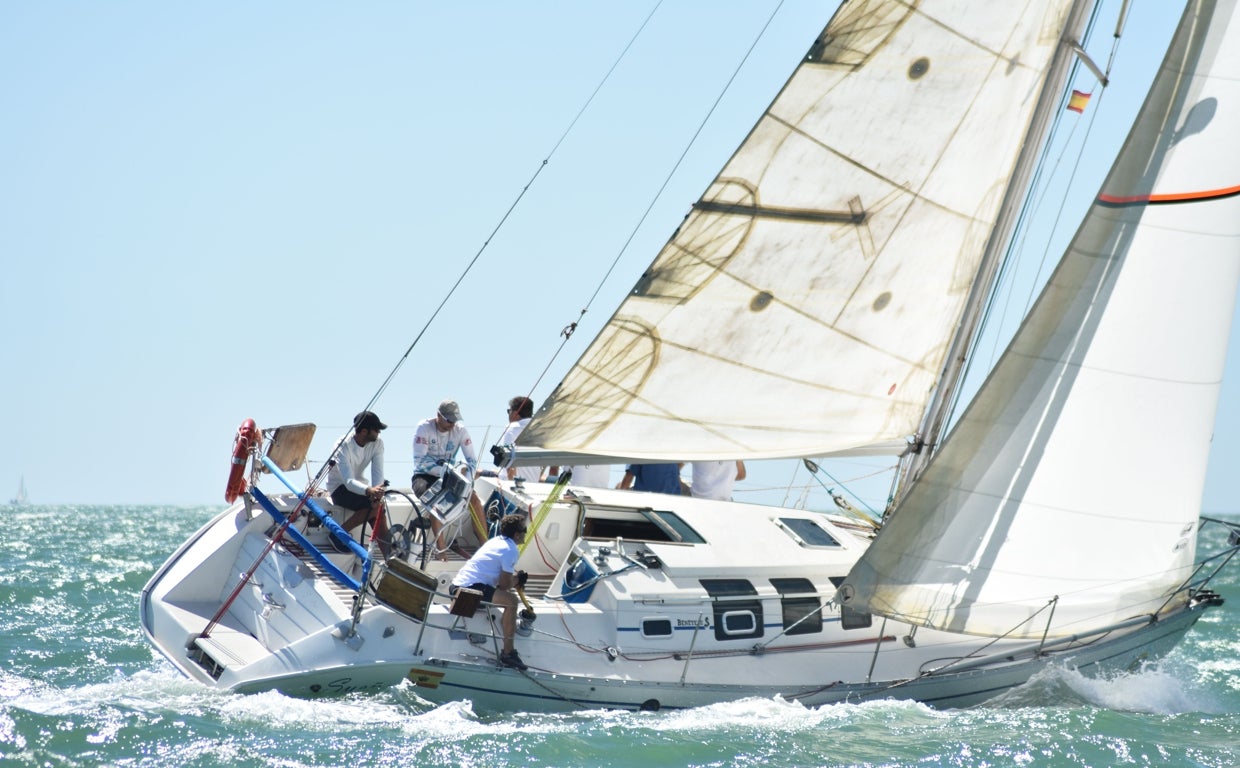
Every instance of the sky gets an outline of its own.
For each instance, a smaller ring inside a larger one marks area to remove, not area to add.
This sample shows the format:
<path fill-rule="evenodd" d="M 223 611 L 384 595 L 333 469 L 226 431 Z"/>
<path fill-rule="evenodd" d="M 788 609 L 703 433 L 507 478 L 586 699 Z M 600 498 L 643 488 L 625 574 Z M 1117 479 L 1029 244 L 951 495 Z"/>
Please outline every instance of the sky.
<path fill-rule="evenodd" d="M 614 3 L 270 2 L 167 3 L 148 0 L 70 3 L 0 3 L 0 246 L 5 272 L 0 287 L 0 430 L 0 502 L 23 476 L 33 504 L 222 504 L 233 434 L 245 417 L 264 427 L 305 422 L 319 425 L 311 458 L 320 457 L 369 401 L 387 424 L 387 475 L 396 485 L 408 483 L 412 429 L 445 398 L 455 398 L 482 454 L 501 432 L 508 397 L 528 393 L 541 402 L 585 347 L 745 135 L 830 16 L 835 0 L 673 0 Z M 1115 65 L 1115 80 L 1070 135 L 1093 142 L 1075 173 L 1074 199 L 1059 230 L 1042 233 L 1061 248 L 1100 181 L 1135 110 L 1176 21 L 1179 3 L 1138 0 Z M 1240 455 L 1240 338 L 1233 338 L 1203 507 L 1208 511 L 1240 510 L 1229 482 Z M 736 495 L 776 501 L 796 497 L 807 475 L 782 465 L 754 467 Z M 841 463 L 832 475 L 843 484 L 864 484 L 874 465 Z M 1089 51 L 1106 62 L 1115 1 Z M 1151 479 L 1151 497 L 1177 492 Z M 880 506 L 886 486 L 862 492 Z M 560 329 L 580 320 L 577 333 L 564 342 Z M 1084 71 L 1076 87 L 1097 90 Z"/>

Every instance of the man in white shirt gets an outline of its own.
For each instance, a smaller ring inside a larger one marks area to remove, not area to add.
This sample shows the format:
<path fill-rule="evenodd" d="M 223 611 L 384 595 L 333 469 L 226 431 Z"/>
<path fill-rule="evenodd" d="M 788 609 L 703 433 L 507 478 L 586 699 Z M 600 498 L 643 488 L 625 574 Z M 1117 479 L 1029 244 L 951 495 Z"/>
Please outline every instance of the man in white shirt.
<path fill-rule="evenodd" d="M 443 475 L 445 467 L 453 461 L 459 450 L 468 467 L 468 477 L 472 480 L 477 466 L 477 459 L 469 432 L 461 422 L 461 413 L 458 405 L 454 400 L 448 399 L 440 402 L 435 416 L 420 422 L 415 431 L 413 445 L 414 473 L 411 483 L 413 495 L 419 497 Z M 446 522 L 433 512 L 428 518 L 436 542 L 437 558 L 446 560 L 446 543 L 440 535 Z"/>
<path fill-rule="evenodd" d="M 477 466 L 477 459 L 469 432 L 460 422 L 461 414 L 458 404 L 452 400 L 444 400 L 440 404 L 435 415 L 419 423 L 416 429 L 413 444 L 414 473 L 411 483 L 415 496 L 421 496 L 424 491 L 443 475 L 444 466 L 452 462 L 458 450 L 462 455 L 472 476 Z"/>
<path fill-rule="evenodd" d="M 505 515 L 500 521 L 500 534 L 484 543 L 456 574 L 449 589 L 449 594 L 454 596 L 460 588 L 474 589 L 482 593 L 484 600 L 502 606 L 503 650 L 499 660 L 503 666 L 524 670 L 526 666 L 516 651 L 514 645 L 518 604 L 518 598 L 514 591 L 522 583 L 523 572 L 515 571 L 519 553 L 518 544 L 523 541 L 526 534 L 526 523 L 524 515 Z"/>
<path fill-rule="evenodd" d="M 345 531 L 350 531 L 369 518 L 375 520 L 374 534 L 386 558 L 387 552 L 387 535 L 386 516 L 379 514 L 384 494 L 384 445 L 379 433 L 387 427 L 374 412 L 364 411 L 355 415 L 353 434 L 342 438 L 333 454 L 333 462 L 329 469 L 327 483 L 333 503 L 352 512 L 342 525 Z M 370 466 L 370 485 L 363 478 L 363 472 Z"/>
<path fill-rule="evenodd" d="M 588 465 L 577 465 L 567 468 L 572 471 L 571 481 L 572 485 L 583 487 L 610 488 L 610 464 L 590 464 Z"/>
<path fill-rule="evenodd" d="M 720 500 L 731 500 L 735 482 L 746 478 L 746 470 L 743 461 L 696 461 L 691 463 L 692 471 L 690 492 L 693 497 Z"/>
<path fill-rule="evenodd" d="M 523 396 L 515 396 L 508 401 L 508 412 L 509 424 L 499 440 L 498 445 L 513 445 L 521 433 L 528 424 L 533 414 L 533 402 L 530 398 Z M 542 467 L 532 466 L 508 467 L 505 471 L 509 480 L 518 477 L 527 482 L 538 482 L 541 478 Z"/>

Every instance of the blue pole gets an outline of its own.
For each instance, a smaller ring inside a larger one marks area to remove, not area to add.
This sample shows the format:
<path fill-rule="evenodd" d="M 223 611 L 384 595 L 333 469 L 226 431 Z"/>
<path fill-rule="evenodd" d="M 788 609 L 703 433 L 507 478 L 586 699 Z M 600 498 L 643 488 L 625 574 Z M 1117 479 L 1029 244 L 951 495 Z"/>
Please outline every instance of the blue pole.
<path fill-rule="evenodd" d="M 290 526 L 286 528 L 286 534 L 291 534 L 296 542 L 301 546 L 335 579 L 342 584 L 356 591 L 360 590 L 361 583 L 367 583 L 373 562 L 367 551 L 363 548 L 311 498 L 296 488 L 289 479 L 266 455 L 261 458 L 264 466 L 291 491 L 297 495 L 326 528 L 341 541 L 347 542 L 353 554 L 362 559 L 363 565 L 362 578 L 360 582 L 345 573 L 327 558 L 317 547 L 312 544 L 298 531 Z M 278 524 L 284 523 L 284 517 L 269 499 L 256 488 L 249 490 Z"/>

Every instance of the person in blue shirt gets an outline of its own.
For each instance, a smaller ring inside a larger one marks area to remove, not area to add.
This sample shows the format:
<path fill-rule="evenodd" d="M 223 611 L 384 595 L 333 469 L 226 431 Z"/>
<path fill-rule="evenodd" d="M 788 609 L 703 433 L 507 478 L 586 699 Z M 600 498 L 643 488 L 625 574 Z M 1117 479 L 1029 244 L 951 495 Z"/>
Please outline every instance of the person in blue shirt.
<path fill-rule="evenodd" d="M 626 466 L 625 473 L 617 488 L 624 490 L 628 489 L 677 495 L 682 493 L 680 473 L 683 464 L 673 463 L 661 463 L 657 464 L 631 464 Z"/>

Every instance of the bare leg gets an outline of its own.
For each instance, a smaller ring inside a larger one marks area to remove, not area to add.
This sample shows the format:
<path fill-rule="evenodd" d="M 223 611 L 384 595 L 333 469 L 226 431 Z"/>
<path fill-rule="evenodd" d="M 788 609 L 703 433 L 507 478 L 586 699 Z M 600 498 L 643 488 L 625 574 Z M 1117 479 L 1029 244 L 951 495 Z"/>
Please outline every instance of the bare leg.
<path fill-rule="evenodd" d="M 372 539 L 376 539 L 381 552 L 385 559 L 390 555 L 390 545 L 388 538 L 386 515 L 382 514 L 383 502 L 377 502 L 368 509 L 354 510 L 342 525 L 346 532 L 350 532 L 369 519 L 374 522 L 374 529 L 372 533 Z"/>
<path fill-rule="evenodd" d="M 446 560 L 447 558 L 445 545 L 441 537 L 441 532 L 445 524 L 440 520 L 436 514 L 432 513 L 428 515 L 432 533 L 435 538 L 435 548 L 436 558 L 440 560 Z"/>
<path fill-rule="evenodd" d="M 503 653 L 510 653 L 514 651 L 514 641 L 518 608 L 517 599 L 511 591 L 505 590 L 497 590 L 492 599 L 495 604 L 504 607 L 501 622 L 503 637 Z"/>

